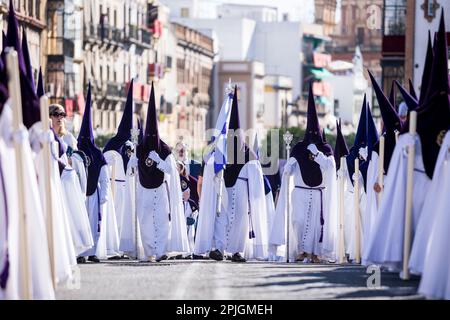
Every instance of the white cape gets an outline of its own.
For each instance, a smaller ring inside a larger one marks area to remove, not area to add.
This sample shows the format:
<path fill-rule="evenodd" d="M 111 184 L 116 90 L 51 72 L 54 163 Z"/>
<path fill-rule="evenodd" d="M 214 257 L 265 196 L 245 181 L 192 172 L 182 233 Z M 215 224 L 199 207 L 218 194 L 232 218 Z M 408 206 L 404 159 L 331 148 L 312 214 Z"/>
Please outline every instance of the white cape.
<path fill-rule="evenodd" d="M 407 160 L 408 134 L 404 134 L 399 137 L 391 159 L 387 175 L 385 181 L 385 186 L 378 216 L 375 223 L 373 236 L 369 239 L 367 251 L 367 256 L 362 264 L 381 264 L 393 270 L 400 270 L 402 267 L 403 257 L 403 253 L 405 202 L 407 175 Z M 429 189 L 430 181 L 425 172 L 421 152 L 421 146 L 419 137 L 415 135 L 416 150 L 414 170 L 413 196 L 412 219 L 412 239 L 414 239 L 414 234 L 423 204 Z"/>
<path fill-rule="evenodd" d="M 42 209 L 36 177 L 36 172 L 31 156 L 32 152 L 29 145 L 28 134 L 24 127 L 19 134 L 20 150 L 24 160 L 24 170 L 25 190 L 21 190 L 27 215 L 27 248 L 31 282 L 32 299 L 54 299 L 55 295 L 51 277 L 45 219 Z M 20 246 L 18 208 L 17 180 L 16 171 L 16 160 L 12 137 L 12 111 L 10 105 L 6 102 L 0 117 L 0 153 L 8 207 L 8 231 L 9 275 L 6 290 L 0 293 L 7 299 L 24 299 L 21 282 L 24 278 L 21 267 L 23 259 L 19 250 Z"/>
<path fill-rule="evenodd" d="M 448 247 L 450 240 L 449 225 L 450 227 L 450 202 L 449 198 L 450 190 L 450 131 L 448 131 L 441 148 L 437 161 L 429 193 L 430 196 L 426 199 L 419 222 L 413 248 L 413 255 L 416 251 L 421 251 L 422 259 L 425 258 L 424 261 L 420 261 L 423 265 L 422 279 L 419 288 L 418 292 L 430 298 L 445 299 L 450 299 L 450 251 Z M 416 267 L 411 265 L 414 260 L 410 259 L 410 267 Z"/>

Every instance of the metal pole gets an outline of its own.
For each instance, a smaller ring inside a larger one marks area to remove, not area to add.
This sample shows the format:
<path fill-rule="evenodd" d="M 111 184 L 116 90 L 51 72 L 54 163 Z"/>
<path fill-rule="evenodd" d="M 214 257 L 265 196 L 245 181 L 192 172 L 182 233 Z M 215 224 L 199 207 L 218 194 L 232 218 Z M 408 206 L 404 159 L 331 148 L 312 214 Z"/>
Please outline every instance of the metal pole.
<path fill-rule="evenodd" d="M 137 196 L 138 176 L 138 172 L 136 167 L 136 172 L 133 167 L 131 174 L 134 178 L 134 225 L 135 247 L 135 259 L 138 260 L 138 250 L 139 252 L 138 243 L 138 227 L 137 206 L 138 206 L 137 201 Z M 140 134 L 140 129 L 136 128 L 132 128 L 131 131 L 132 140 L 134 147 L 133 155 L 136 156 L 138 142 L 139 132 Z"/>
<path fill-rule="evenodd" d="M 287 180 L 286 181 L 287 185 L 286 198 L 286 205 L 287 209 L 286 214 L 286 262 L 289 263 L 289 257 L 290 229 L 290 193 L 289 195 L 290 187 L 290 178 L 288 175 L 284 175 Z M 290 154 L 290 149 L 291 149 L 290 145 L 292 141 L 293 137 L 293 135 L 287 130 L 285 134 L 283 136 L 284 141 L 286 145 L 286 158 L 285 171 L 287 167 L 287 162 L 289 158 Z"/>
<path fill-rule="evenodd" d="M 403 262 L 403 271 L 402 280 L 410 280 L 410 275 L 408 265 L 409 265 L 409 261 L 411 245 L 412 214 L 413 181 L 414 168 L 415 152 L 415 144 L 408 147 L 408 156 L 407 179 L 406 199 L 405 214 L 404 243 Z M 410 122 L 409 133 L 415 137 L 416 133 L 417 116 L 417 112 L 413 111 L 410 114 Z"/>

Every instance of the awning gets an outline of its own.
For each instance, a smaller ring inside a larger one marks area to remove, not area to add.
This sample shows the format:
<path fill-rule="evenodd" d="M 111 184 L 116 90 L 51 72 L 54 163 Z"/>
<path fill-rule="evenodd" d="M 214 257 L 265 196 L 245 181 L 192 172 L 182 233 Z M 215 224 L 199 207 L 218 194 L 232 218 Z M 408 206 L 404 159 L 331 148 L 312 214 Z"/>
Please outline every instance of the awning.
<path fill-rule="evenodd" d="M 321 96 L 317 98 L 318 105 L 319 104 L 326 106 L 330 106 L 331 104 L 330 100 L 329 100 L 325 97 L 323 96 Z"/>
<path fill-rule="evenodd" d="M 321 80 L 329 77 L 332 76 L 332 73 L 331 73 L 327 70 L 323 68 L 311 68 L 311 73 L 316 77 L 314 78 L 319 79 Z"/>

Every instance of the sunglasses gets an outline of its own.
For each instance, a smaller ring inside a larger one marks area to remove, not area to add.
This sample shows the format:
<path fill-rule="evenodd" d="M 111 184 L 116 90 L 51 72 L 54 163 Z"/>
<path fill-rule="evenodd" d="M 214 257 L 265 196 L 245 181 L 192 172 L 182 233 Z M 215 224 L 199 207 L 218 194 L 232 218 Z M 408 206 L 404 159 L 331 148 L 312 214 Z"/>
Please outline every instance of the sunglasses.
<path fill-rule="evenodd" d="M 64 112 L 53 112 L 55 113 L 51 113 L 50 116 L 55 117 L 66 117 L 66 113 Z"/>

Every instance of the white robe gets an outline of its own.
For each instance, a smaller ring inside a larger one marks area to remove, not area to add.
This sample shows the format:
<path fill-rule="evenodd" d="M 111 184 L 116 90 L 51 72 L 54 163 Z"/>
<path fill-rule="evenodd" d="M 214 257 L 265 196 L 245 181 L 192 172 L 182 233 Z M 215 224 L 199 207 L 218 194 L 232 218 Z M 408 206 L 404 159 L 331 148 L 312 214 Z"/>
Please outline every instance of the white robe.
<path fill-rule="evenodd" d="M 219 184 L 222 189 L 221 210 L 222 212 L 227 205 L 228 199 L 224 181 L 220 184 L 215 180 L 214 167 L 214 157 L 210 157 L 206 162 L 204 167 L 202 188 L 199 206 L 199 216 L 197 226 L 197 231 L 194 250 L 194 253 L 198 255 L 204 254 L 215 249 L 224 252 L 226 246 L 225 235 L 226 220 L 224 219 L 225 215 L 222 214 L 216 215 L 217 195 L 219 192 Z"/>
<path fill-rule="evenodd" d="M 378 182 L 379 160 L 378 152 L 373 151 L 369 165 L 367 175 L 367 191 L 365 213 L 363 223 L 363 242 L 364 244 L 362 254 L 362 263 L 364 264 L 367 262 L 368 250 L 371 239 L 374 235 L 375 230 L 375 226 L 379 217 L 379 212 L 378 193 L 376 193 L 374 189 L 374 185 Z M 385 175 L 383 180 L 385 183 L 386 177 Z"/>
<path fill-rule="evenodd" d="M 86 207 L 86 197 L 82 192 L 77 175 L 74 169 L 67 165 L 61 176 L 61 181 L 64 193 L 64 201 L 67 205 L 69 215 L 68 216 L 71 228 L 71 231 L 75 253 L 77 256 L 94 246 L 89 219 Z"/>
<path fill-rule="evenodd" d="M 441 147 L 441 150 L 436 163 L 435 170 L 433 174 L 433 178 L 428 191 L 429 196 L 425 198 L 423 207 L 419 217 L 410 256 L 409 267 L 412 273 L 422 274 L 425 262 L 430 258 L 426 253 L 431 253 L 436 249 L 442 248 L 439 246 L 430 247 L 430 238 L 435 236 L 435 232 L 440 234 L 438 236 L 445 235 L 448 240 L 447 233 L 441 233 L 439 227 L 435 225 L 436 222 L 445 219 L 440 211 L 446 211 L 447 214 L 450 214 L 450 207 L 448 199 L 439 195 L 449 196 L 449 174 L 448 163 L 450 159 L 449 149 L 450 143 L 450 131 L 448 131 Z M 446 254 L 442 253 L 441 261 L 445 265 L 450 268 L 450 265 L 445 260 Z M 438 237 L 436 241 L 442 241 Z M 448 223 L 446 226 L 449 227 Z"/>
<path fill-rule="evenodd" d="M 408 147 L 408 134 L 404 134 L 399 137 L 390 162 L 388 173 L 385 180 L 385 186 L 382 199 L 379 210 L 378 217 L 375 222 L 374 231 L 368 242 L 367 255 L 362 263 L 367 265 L 373 263 L 383 265 L 393 270 L 401 270 L 403 261 L 404 220 L 405 212 L 405 201 L 407 178 L 407 165 L 408 159 L 406 151 Z M 425 172 L 421 153 L 422 151 L 419 137 L 415 136 L 416 140 L 413 191 L 412 222 L 412 239 L 414 239 L 414 234 L 430 184 L 430 180 Z"/>
<path fill-rule="evenodd" d="M 76 265 L 76 256 L 74 246 L 74 241 L 72 235 L 72 230 L 76 232 L 75 225 L 70 223 L 70 210 L 69 205 L 66 201 L 59 170 L 58 162 L 53 152 L 50 161 L 50 165 L 51 195 L 52 204 L 47 204 L 47 192 L 44 182 L 44 154 L 41 148 L 36 155 L 36 160 L 35 164 L 37 169 L 38 177 L 38 182 L 41 200 L 42 205 L 44 209 L 44 216 L 47 220 L 47 216 L 51 205 L 52 211 L 52 221 L 54 248 L 55 267 L 56 283 L 62 283 L 72 279 L 72 267 Z M 32 132 L 42 136 L 42 143 L 48 143 L 52 145 L 54 141 L 54 137 L 50 130 L 42 133 L 41 128 L 41 122 L 34 124 Z"/>
<path fill-rule="evenodd" d="M 228 194 L 228 200 L 227 205 L 221 213 L 226 221 L 225 226 L 225 251 L 231 254 L 238 253 L 244 253 L 245 258 L 249 260 L 266 260 L 268 257 L 268 233 L 267 228 L 268 224 L 263 175 L 261 166 L 259 160 L 253 160 L 248 162 L 242 167 L 237 180 L 234 186 L 226 189 Z M 255 238 L 250 238 L 250 231 L 253 231 Z"/>
<path fill-rule="evenodd" d="M 414 241 L 412 259 L 416 249 L 420 256 L 419 263 L 423 264 L 421 281 L 419 287 L 419 293 L 431 298 L 444 299 L 450 299 L 450 251 L 448 247 L 450 240 L 449 230 L 450 222 L 450 202 L 449 198 L 450 190 L 450 131 L 448 131 L 441 147 L 430 187 L 429 195 L 425 201 L 417 229 L 416 237 Z M 411 258 L 410 263 L 410 267 L 416 268 Z"/>
<path fill-rule="evenodd" d="M 111 167 L 111 177 L 112 175 L 112 166 L 115 166 L 115 182 L 111 182 L 115 184 L 115 194 L 114 201 L 118 232 L 120 241 L 119 248 L 120 251 L 130 256 L 135 256 L 136 254 L 135 224 L 134 193 L 135 186 L 134 185 L 135 180 L 131 175 L 131 168 L 130 163 L 128 163 L 127 172 L 124 171 L 123 160 L 120 154 L 112 150 L 104 153 L 105 158 L 107 162 Z M 139 247 L 143 246 L 138 240 Z"/>
<path fill-rule="evenodd" d="M 355 205 L 355 200 L 353 178 L 349 176 L 348 168 L 346 164 L 346 182 L 345 203 L 344 207 L 345 213 L 344 236 L 345 234 L 345 253 L 348 254 L 350 259 L 355 259 L 356 253 L 356 231 L 355 226 L 356 222 Z M 363 252 L 365 247 L 364 238 L 364 230 L 366 214 L 365 215 L 366 201 L 366 193 L 364 189 L 364 181 L 361 174 L 360 176 L 359 185 L 359 202 L 360 224 L 360 245 L 361 253 Z"/>
<path fill-rule="evenodd" d="M 29 144 L 27 130 L 22 127 L 21 132 L 20 147 L 24 162 L 23 170 L 25 182 L 24 186 L 25 190 L 21 190 L 27 215 L 27 249 L 31 281 L 30 287 L 33 299 L 55 299 L 55 294 L 51 279 L 46 228 L 45 220 L 39 195 L 35 168 L 30 157 L 32 152 Z M 16 168 L 16 160 L 12 136 L 12 111 L 10 105 L 6 103 L 0 116 L 0 154 L 8 207 L 8 231 L 9 275 L 6 290 L 0 290 L 0 297 L 8 299 L 24 299 L 21 282 L 24 278 L 21 267 L 23 260 L 20 250 L 17 183 Z"/>
<path fill-rule="evenodd" d="M 108 209 L 108 203 L 110 198 L 108 198 L 109 180 L 109 176 L 107 166 L 105 165 L 101 167 L 96 191 L 91 195 L 86 197 L 86 205 L 89 218 L 92 235 L 94 243 L 94 246 L 80 255 L 83 256 L 88 256 L 99 255 L 103 258 L 107 255 L 106 248 L 106 237 L 102 237 L 102 242 L 100 242 L 100 235 L 106 233 L 106 221 L 108 217 L 107 213 Z"/>
<path fill-rule="evenodd" d="M 164 172 L 164 182 L 158 188 L 148 189 L 138 183 L 137 196 L 138 215 L 141 238 L 145 254 L 148 258 L 154 256 L 157 258 L 170 253 L 185 253 L 189 252 L 189 245 L 187 236 L 186 221 L 183 208 L 181 188 L 179 175 L 174 157 L 171 153 L 166 159 L 161 161 L 158 165 L 158 169 Z M 169 212 L 171 220 L 169 222 Z"/>
<path fill-rule="evenodd" d="M 321 192 L 319 190 L 303 189 L 297 187 L 311 188 L 304 183 L 302 178 L 299 164 L 295 158 L 290 158 L 287 163 L 285 169 L 290 171 L 290 175 L 283 174 L 281 190 L 276 209 L 275 217 L 269 241 L 272 245 L 278 246 L 286 244 L 286 220 L 285 220 L 287 208 L 286 198 L 288 193 L 290 198 L 290 218 L 289 257 L 292 262 L 302 252 L 334 258 L 336 254 L 335 234 L 332 230 L 337 218 L 336 181 L 336 173 L 335 164 L 333 156 L 326 157 L 322 154 L 321 156 L 314 158 L 322 170 L 323 182 L 315 188 L 323 188 Z M 323 216 L 324 220 L 323 233 L 323 243 L 319 242 L 322 229 L 320 220 L 321 202 L 323 206 Z M 287 188 L 287 181 L 289 178 L 289 191 Z M 326 226 L 328 222 L 329 227 Z"/>

